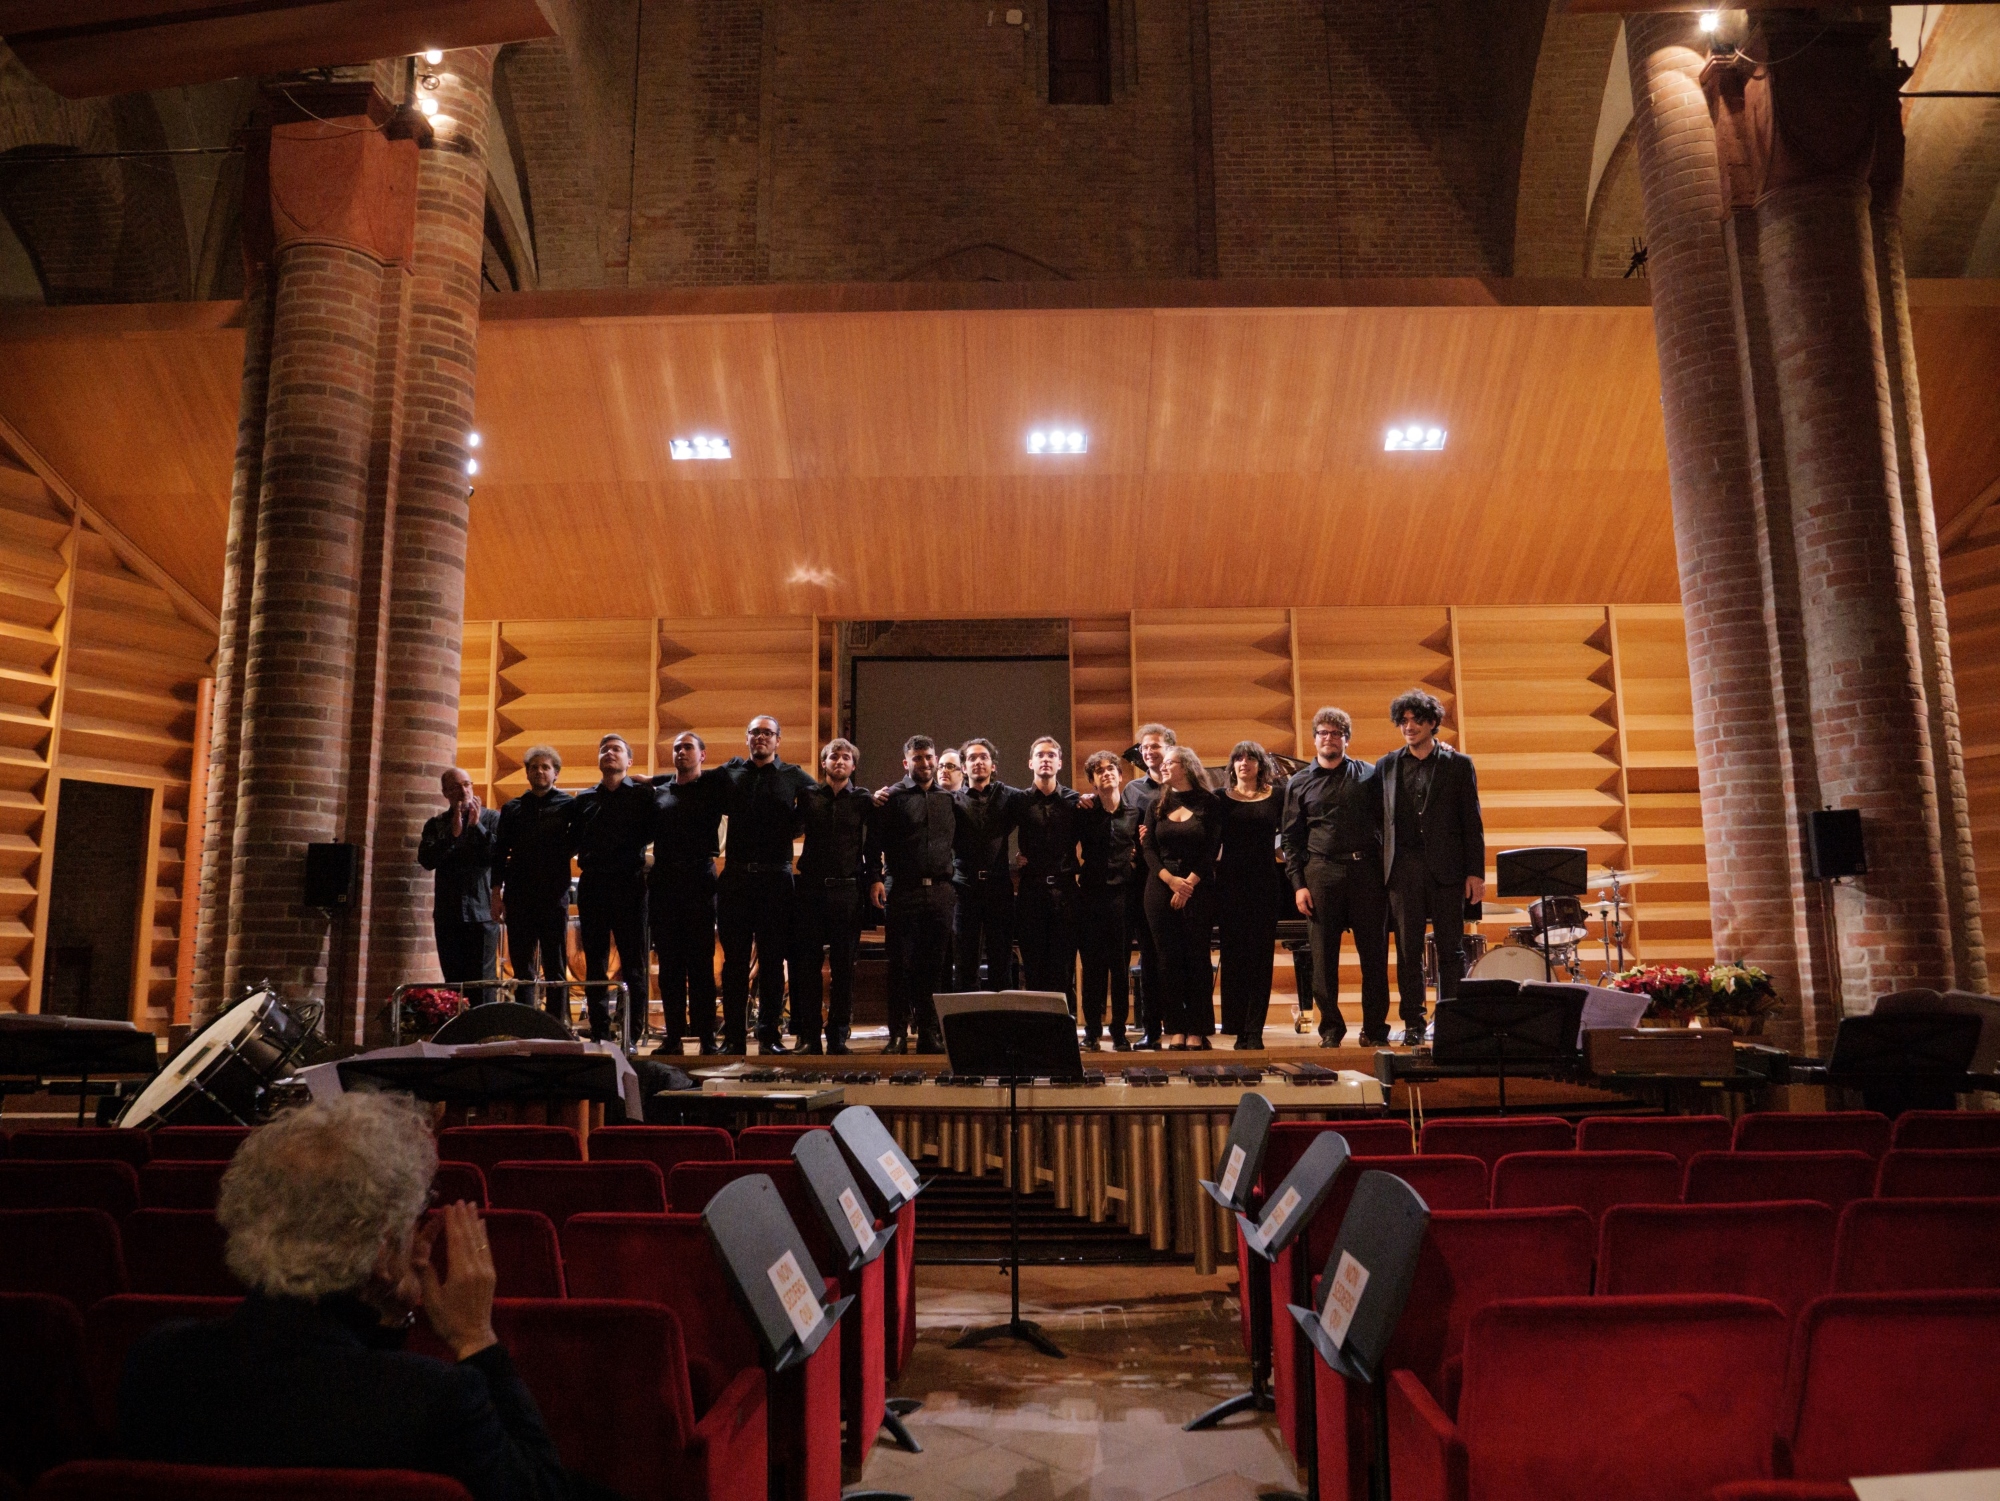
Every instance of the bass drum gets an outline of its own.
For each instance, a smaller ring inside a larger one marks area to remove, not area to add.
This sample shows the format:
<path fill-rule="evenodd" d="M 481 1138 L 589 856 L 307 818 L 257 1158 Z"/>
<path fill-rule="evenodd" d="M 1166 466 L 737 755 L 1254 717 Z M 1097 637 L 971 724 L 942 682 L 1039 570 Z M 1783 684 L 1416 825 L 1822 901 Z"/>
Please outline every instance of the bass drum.
<path fill-rule="evenodd" d="M 262 1116 L 265 1089 L 307 1045 L 316 1016 L 302 1019 L 289 1011 L 272 991 L 257 991 L 230 1009 L 198 1033 L 128 1106 L 119 1119 L 119 1126 L 144 1128 L 165 1125 L 255 1125 Z"/>
<path fill-rule="evenodd" d="M 1471 979 L 1501 979 L 1522 982 L 1542 982 L 1548 975 L 1542 954 L 1537 950 L 1512 943 L 1507 943 L 1488 950 L 1479 960 L 1468 968 L 1466 978 Z"/>
<path fill-rule="evenodd" d="M 1488 950 L 1488 940 L 1481 934 L 1468 932 L 1461 935 L 1461 974 L 1471 976 L 1475 965 Z M 1436 934 L 1426 931 L 1424 942 L 1423 974 L 1426 985 L 1435 989 L 1439 983 Z"/>

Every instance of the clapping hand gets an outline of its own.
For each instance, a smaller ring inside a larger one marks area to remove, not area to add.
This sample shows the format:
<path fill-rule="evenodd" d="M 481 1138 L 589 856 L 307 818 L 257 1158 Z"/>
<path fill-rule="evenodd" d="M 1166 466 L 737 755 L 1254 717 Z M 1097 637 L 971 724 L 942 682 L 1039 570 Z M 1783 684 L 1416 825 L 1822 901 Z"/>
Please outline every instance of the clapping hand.
<path fill-rule="evenodd" d="M 413 1261 L 422 1292 L 422 1308 L 438 1338 L 452 1348 L 457 1359 L 463 1360 L 498 1343 L 491 1321 L 496 1275 L 485 1227 L 477 1209 L 463 1200 L 446 1207 L 419 1230 Z M 430 1254 L 441 1233 L 447 1247 L 448 1275 L 441 1281 Z"/>

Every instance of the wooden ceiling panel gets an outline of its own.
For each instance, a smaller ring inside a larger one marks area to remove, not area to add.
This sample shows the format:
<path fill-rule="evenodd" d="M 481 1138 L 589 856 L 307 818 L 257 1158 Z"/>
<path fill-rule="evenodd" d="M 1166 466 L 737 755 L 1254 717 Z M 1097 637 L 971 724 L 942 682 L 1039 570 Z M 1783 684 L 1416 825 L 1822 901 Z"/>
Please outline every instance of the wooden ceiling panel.
<path fill-rule="evenodd" d="M 962 463 L 975 474 L 1028 476 L 1061 484 L 1074 476 L 1139 472 L 1144 464 L 1155 319 L 1149 312 L 1017 313 L 965 319 L 969 445 Z M 1053 428 L 1087 431 L 1088 447 L 1083 455 L 1033 455 L 1025 446 L 1028 432 Z"/>
<path fill-rule="evenodd" d="M 777 338 L 792 445 L 792 472 L 801 477 L 905 477 L 963 473 L 970 447 L 964 314 L 866 314 L 788 315 L 777 320 Z"/>
<path fill-rule="evenodd" d="M 1935 510 L 1941 530 L 2000 477 L 2000 309 L 1967 307 L 1941 301 L 1927 306 L 1913 294 L 1912 321 Z"/>

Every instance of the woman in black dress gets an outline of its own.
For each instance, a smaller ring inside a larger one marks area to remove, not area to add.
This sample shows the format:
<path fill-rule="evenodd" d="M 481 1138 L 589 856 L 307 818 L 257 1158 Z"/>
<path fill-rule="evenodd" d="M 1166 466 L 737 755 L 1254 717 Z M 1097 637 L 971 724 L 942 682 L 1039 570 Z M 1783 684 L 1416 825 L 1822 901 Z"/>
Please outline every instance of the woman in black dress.
<path fill-rule="evenodd" d="M 1165 785 L 1148 818 L 1143 843 L 1148 869 L 1143 905 L 1159 958 L 1164 1000 L 1164 1030 L 1176 1034 L 1170 1048 L 1207 1050 L 1214 1024 L 1212 972 L 1209 941 L 1216 854 L 1221 834 L 1221 816 L 1215 797 L 1207 791 L 1200 759 L 1186 746 L 1169 749 L 1164 766 Z"/>
<path fill-rule="evenodd" d="M 1283 800 L 1275 791 L 1275 766 L 1268 752 L 1257 742 L 1245 740 L 1231 750 L 1227 785 L 1217 804 L 1221 817 L 1221 851 L 1217 874 L 1222 1026 L 1238 1050 L 1260 1050 L 1271 990 L 1277 925 L 1288 886 L 1275 851 Z"/>

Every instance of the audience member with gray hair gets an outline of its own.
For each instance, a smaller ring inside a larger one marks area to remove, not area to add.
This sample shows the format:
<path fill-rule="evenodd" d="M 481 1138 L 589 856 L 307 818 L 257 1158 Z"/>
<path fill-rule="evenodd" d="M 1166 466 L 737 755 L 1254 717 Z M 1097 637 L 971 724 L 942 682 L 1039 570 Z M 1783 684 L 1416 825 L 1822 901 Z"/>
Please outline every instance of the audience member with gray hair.
<path fill-rule="evenodd" d="M 250 1291 L 240 1308 L 224 1321 L 167 1324 L 134 1345 L 119 1393 L 119 1440 L 128 1457 L 210 1465 L 408 1469 L 449 1475 L 483 1501 L 569 1497 L 574 1491 L 532 1399 L 492 1329 L 494 1266 L 478 1210 L 463 1201 L 425 1219 L 437 1157 L 426 1114 L 406 1097 L 355 1091 L 287 1113 L 246 1140 L 224 1176 L 218 1207 L 229 1269 Z M 397 1349 L 420 1310 L 456 1365 Z M 432 1257 L 442 1239 L 444 1270 Z"/>

